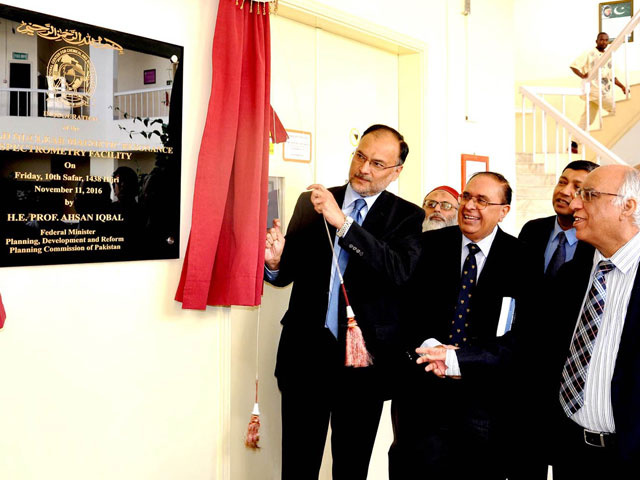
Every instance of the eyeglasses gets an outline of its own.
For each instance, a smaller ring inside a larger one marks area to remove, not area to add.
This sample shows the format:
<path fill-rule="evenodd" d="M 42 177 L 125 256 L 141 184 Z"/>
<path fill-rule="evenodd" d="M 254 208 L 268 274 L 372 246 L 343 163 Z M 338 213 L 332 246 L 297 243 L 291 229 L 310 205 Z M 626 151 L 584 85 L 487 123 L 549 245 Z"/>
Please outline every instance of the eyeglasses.
<path fill-rule="evenodd" d="M 497 206 L 508 205 L 505 203 L 500 203 L 490 202 L 482 198 L 471 196 L 469 193 L 465 192 L 459 196 L 459 204 L 465 204 L 469 202 L 469 201 L 473 199 L 478 210 L 482 210 L 490 206 L 494 206 L 499 205 Z"/>
<path fill-rule="evenodd" d="M 390 166 L 386 166 L 382 161 L 376 160 L 367 159 L 365 155 L 358 151 L 353 153 L 353 160 L 360 164 L 369 163 L 371 169 L 376 172 L 380 172 L 388 169 L 397 167 L 402 165 L 402 163 L 395 164 Z"/>
<path fill-rule="evenodd" d="M 458 207 L 455 206 L 449 202 L 444 201 L 440 202 L 433 200 L 426 200 L 423 205 L 423 207 L 427 206 L 426 207 L 434 209 L 439 205 L 440 205 L 441 209 L 445 211 L 449 211 L 453 208 L 457 209 Z"/>
<path fill-rule="evenodd" d="M 579 197 L 586 202 L 590 202 L 594 199 L 598 198 L 602 195 L 621 197 L 621 195 L 606 192 L 602 192 L 589 189 L 585 189 L 579 188 L 574 194 L 575 199 Z"/>

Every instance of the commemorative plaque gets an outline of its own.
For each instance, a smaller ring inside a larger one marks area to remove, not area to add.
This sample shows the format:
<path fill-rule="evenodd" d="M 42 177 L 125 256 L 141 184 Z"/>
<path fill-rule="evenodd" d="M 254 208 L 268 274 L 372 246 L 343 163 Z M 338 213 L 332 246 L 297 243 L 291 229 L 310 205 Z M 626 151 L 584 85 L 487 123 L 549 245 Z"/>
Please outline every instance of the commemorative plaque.
<path fill-rule="evenodd" d="M 5 73 L 0 88 L 0 266 L 11 266 L 177 258 L 179 254 L 179 234 L 183 47 L 0 4 L 0 62 Z"/>

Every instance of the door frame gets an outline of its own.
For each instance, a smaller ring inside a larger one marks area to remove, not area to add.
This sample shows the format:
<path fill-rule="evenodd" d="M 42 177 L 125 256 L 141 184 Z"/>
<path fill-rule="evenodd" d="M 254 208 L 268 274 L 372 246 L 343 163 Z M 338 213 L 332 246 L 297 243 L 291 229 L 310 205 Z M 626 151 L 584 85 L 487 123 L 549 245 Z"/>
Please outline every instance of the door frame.
<path fill-rule="evenodd" d="M 398 128 L 410 146 L 411 161 L 404 166 L 404 173 L 398 178 L 398 188 L 400 196 L 418 204 L 422 202 L 422 186 L 424 155 L 424 132 L 425 119 L 423 106 L 426 64 L 426 44 L 413 38 L 355 16 L 309 0 L 279 0 L 276 15 L 339 35 L 382 50 L 398 55 Z"/>

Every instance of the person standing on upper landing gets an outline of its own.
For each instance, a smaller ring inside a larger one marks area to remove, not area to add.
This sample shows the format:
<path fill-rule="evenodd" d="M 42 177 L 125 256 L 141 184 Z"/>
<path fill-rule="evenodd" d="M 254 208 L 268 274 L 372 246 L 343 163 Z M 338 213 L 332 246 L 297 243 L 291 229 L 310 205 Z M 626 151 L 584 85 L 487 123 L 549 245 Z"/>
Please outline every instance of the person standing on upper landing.
<path fill-rule="evenodd" d="M 588 50 L 575 59 L 570 68 L 574 74 L 583 79 L 585 79 L 591 72 L 595 64 L 604 53 L 609 43 L 609 38 L 608 34 L 604 32 L 600 32 L 597 37 L 595 47 Z M 612 63 L 610 59 L 601 69 L 602 103 L 603 108 L 608 112 L 613 111 L 613 90 L 612 86 L 614 82 L 626 95 L 627 89 L 615 76 L 612 70 Z M 593 122 L 599 111 L 599 90 L 600 92 L 597 75 L 591 82 L 589 96 L 589 125 Z M 587 130 L 586 113 L 585 109 L 578 124 L 583 130 Z"/>

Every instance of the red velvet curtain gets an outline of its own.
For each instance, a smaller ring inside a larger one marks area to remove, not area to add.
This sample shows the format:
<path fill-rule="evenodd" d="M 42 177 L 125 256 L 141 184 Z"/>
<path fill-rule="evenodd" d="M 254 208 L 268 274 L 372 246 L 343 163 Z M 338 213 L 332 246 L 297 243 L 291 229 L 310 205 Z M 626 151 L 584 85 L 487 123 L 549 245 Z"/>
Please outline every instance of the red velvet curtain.
<path fill-rule="evenodd" d="M 270 24 L 267 4 L 240 0 L 243 5 L 236 5 L 236 0 L 220 0 L 213 44 L 213 77 L 207 117 L 199 154 L 196 176 L 191 231 L 176 300 L 181 301 L 184 309 L 205 309 L 207 305 L 243 305 L 252 306 L 260 304 L 263 283 L 264 241 L 266 229 L 269 130 L 271 113 L 270 102 Z"/>

